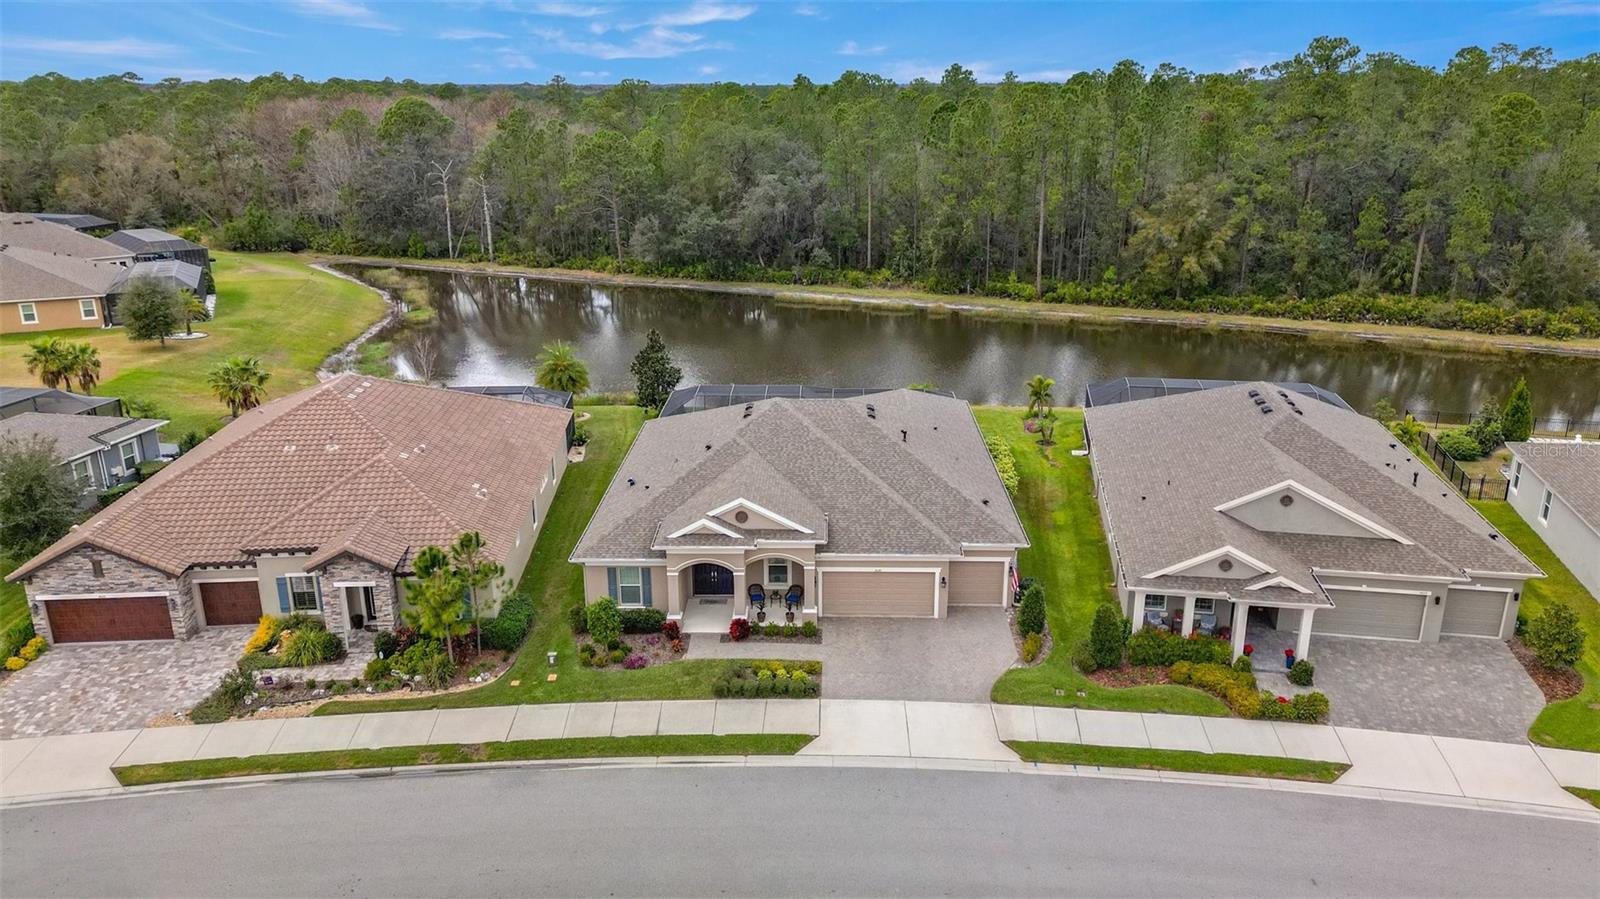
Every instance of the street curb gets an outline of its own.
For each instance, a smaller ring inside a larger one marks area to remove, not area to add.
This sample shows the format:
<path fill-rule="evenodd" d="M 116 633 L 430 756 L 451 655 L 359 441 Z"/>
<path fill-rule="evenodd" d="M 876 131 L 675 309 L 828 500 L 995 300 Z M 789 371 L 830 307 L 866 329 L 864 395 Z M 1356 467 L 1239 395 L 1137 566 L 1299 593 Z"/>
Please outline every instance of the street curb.
<path fill-rule="evenodd" d="M 858 756 L 679 756 L 528 760 L 387 767 L 235 777 L 130 787 L 113 787 L 54 794 L 44 794 L 0 800 L 0 808 L 12 809 L 100 800 L 334 780 L 424 776 L 504 770 L 565 771 L 650 768 L 773 767 L 900 768 L 984 774 L 1010 774 L 1101 779 L 1262 790 L 1494 812 L 1600 824 L 1600 811 L 1357 786 L 1241 776 L 1010 761 Z"/>

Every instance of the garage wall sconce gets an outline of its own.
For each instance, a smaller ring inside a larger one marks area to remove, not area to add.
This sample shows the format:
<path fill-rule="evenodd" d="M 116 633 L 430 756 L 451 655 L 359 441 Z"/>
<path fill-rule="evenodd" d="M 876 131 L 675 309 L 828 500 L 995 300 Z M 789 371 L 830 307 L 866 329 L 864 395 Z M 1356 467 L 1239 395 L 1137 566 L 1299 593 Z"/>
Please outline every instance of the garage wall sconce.
<path fill-rule="evenodd" d="M 941 575 L 940 580 L 940 584 L 941 590 L 947 586 L 947 580 L 945 576 Z"/>
<path fill-rule="evenodd" d="M 177 601 L 175 597 L 169 596 L 168 601 L 169 611 L 177 611 Z"/>
<path fill-rule="evenodd" d="M 1442 597 L 1435 595 L 1433 598 L 1435 606 L 1442 604 Z"/>
<path fill-rule="evenodd" d="M 40 605 L 37 601 L 30 604 L 30 612 L 34 615 L 38 615 L 40 612 Z"/>

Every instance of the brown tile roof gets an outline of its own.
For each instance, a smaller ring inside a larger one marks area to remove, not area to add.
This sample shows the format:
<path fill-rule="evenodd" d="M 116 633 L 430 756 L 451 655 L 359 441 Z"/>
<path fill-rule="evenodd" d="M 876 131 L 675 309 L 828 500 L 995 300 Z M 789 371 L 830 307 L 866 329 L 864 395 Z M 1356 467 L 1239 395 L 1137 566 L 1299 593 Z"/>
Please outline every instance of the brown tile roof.
<path fill-rule="evenodd" d="M 247 563 L 253 553 L 278 550 L 310 553 L 321 563 L 345 551 L 394 568 L 421 546 L 452 541 L 464 530 L 481 531 L 495 560 L 506 562 L 553 459 L 564 452 L 568 410 L 348 374 L 250 411 L 11 574 L 14 580 L 78 545 L 91 544 L 175 575 L 194 565 Z"/>

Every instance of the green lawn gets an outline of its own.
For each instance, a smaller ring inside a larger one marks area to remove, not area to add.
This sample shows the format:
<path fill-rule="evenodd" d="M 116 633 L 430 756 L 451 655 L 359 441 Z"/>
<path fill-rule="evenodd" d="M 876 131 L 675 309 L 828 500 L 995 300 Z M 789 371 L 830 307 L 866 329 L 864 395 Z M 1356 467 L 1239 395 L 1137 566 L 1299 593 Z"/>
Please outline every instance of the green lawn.
<path fill-rule="evenodd" d="M 0 633 L 29 617 L 26 602 L 24 584 L 4 582 L 3 578 L 16 568 L 21 560 L 0 557 Z"/>
<path fill-rule="evenodd" d="M 1347 764 L 1332 762 L 1224 753 L 1205 753 L 1188 751 L 1096 746 L 1076 744 L 1024 741 L 1006 741 L 1025 761 L 1053 764 L 1065 764 L 1274 778 L 1331 783 L 1350 768 Z"/>
<path fill-rule="evenodd" d="M 131 342 L 123 329 L 88 329 L 52 332 L 72 340 L 86 340 L 98 348 L 102 362 L 102 380 L 95 393 L 152 403 L 172 423 L 165 431 L 172 441 L 186 432 L 226 423 L 226 407 L 211 395 L 205 382 L 208 369 L 232 354 L 256 355 L 272 373 L 267 386 L 269 397 L 283 396 L 316 382 L 315 370 L 330 355 L 384 315 L 384 303 L 373 290 L 314 270 L 291 254 L 244 254 L 213 252 L 213 267 L 218 290 L 218 318 L 195 326 L 211 336 L 197 341 Z M 38 334 L 0 335 L 0 383 L 23 385 L 38 383 L 22 364 L 23 346 Z"/>
<path fill-rule="evenodd" d="M 995 683 L 991 696 L 994 702 L 1225 716 L 1229 710 L 1217 699 L 1193 688 L 1174 686 L 1107 688 L 1094 683 L 1075 669 L 1070 660 L 1072 645 L 1085 638 L 1095 609 L 1099 603 L 1116 603 L 1110 558 L 1094 495 L 1088 457 L 1073 457 L 1069 451 L 1083 446 L 1083 414 L 1081 409 L 1061 409 L 1055 445 L 1048 457 L 1033 436 L 1022 429 L 1020 408 L 981 408 L 975 410 L 981 429 L 1007 439 L 1014 453 L 1022 483 L 1016 503 L 1032 545 L 1019 556 L 1020 574 L 1038 578 L 1047 593 L 1049 627 L 1055 642 L 1049 658 L 1037 667 L 1010 670 Z"/>
<path fill-rule="evenodd" d="M 573 738 L 464 744 L 448 744 L 194 760 L 113 768 L 114 774 L 124 786 L 132 786 L 244 776 L 462 763 L 614 757 L 738 755 L 792 755 L 815 739 L 809 735 L 771 734 L 737 734 L 733 735 L 662 735 L 623 737 Z"/>
<path fill-rule="evenodd" d="M 714 679 L 734 662 L 723 660 L 680 661 L 631 671 L 614 668 L 599 670 L 579 667 L 567 612 L 582 602 L 582 568 L 566 561 L 643 421 L 642 411 L 634 407 L 584 406 L 594 417 L 584 424 L 591 436 L 586 461 L 568 468 L 519 586 L 535 599 L 534 627 L 507 674 L 476 690 L 410 699 L 328 702 L 315 711 L 319 716 L 397 710 L 604 700 L 658 700 L 711 698 Z M 547 664 L 546 653 L 553 648 L 559 655 L 554 669 Z M 553 683 L 546 679 L 551 672 L 558 676 Z"/>
<path fill-rule="evenodd" d="M 1600 790 L 1575 787 L 1566 787 L 1567 791 L 1600 809 Z"/>
<path fill-rule="evenodd" d="M 1546 706 L 1529 729 L 1529 737 L 1533 742 L 1552 747 L 1600 752 L 1600 605 L 1508 503 L 1499 501 L 1482 501 L 1472 503 L 1486 518 L 1547 574 L 1547 578 L 1527 580 L 1522 594 L 1521 613 L 1530 620 L 1552 604 L 1561 603 L 1573 609 L 1586 633 L 1584 652 L 1576 667 L 1585 679 L 1585 688 L 1578 696 Z"/>

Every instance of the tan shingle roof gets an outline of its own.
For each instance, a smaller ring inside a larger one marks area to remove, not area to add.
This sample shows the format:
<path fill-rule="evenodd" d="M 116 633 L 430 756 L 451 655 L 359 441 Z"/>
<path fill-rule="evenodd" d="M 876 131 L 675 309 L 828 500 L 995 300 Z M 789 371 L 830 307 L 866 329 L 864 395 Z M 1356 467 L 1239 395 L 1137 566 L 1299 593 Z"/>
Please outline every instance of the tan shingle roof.
<path fill-rule="evenodd" d="M 568 410 L 348 374 L 249 412 L 17 570 L 14 579 L 77 545 L 88 543 L 177 575 L 192 565 L 246 563 L 254 551 L 307 551 L 323 562 L 344 551 L 395 567 L 417 547 L 453 541 L 463 530 L 481 531 L 495 560 L 506 561 L 554 457 L 564 452 Z"/>
<path fill-rule="evenodd" d="M 130 270 L 118 264 L 109 262 L 92 262 L 82 258 L 17 247 L 0 245 L 0 302 L 19 302 L 104 296 Z"/>
<path fill-rule="evenodd" d="M 54 441 L 58 459 L 64 462 L 96 451 L 108 449 L 134 436 L 165 425 L 165 420 L 143 419 L 109 416 L 35 412 L 29 411 L 0 421 L 0 439 L 39 437 Z"/>
<path fill-rule="evenodd" d="M 22 213 L 0 212 L 0 245 L 23 248 L 92 260 L 131 260 L 134 253 L 108 241 L 77 231 L 65 225 L 39 220 L 30 214 Z"/>

